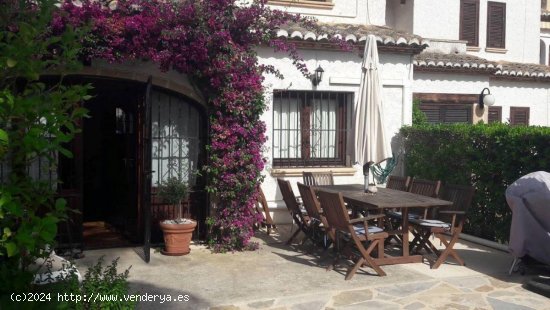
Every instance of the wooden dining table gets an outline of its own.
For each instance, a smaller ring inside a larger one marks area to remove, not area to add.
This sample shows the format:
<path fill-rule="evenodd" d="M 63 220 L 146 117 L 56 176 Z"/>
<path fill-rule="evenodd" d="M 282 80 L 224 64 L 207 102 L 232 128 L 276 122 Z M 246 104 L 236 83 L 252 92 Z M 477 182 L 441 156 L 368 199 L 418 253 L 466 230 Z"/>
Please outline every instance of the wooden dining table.
<path fill-rule="evenodd" d="M 316 190 L 322 190 L 341 193 L 345 202 L 352 208 L 371 212 L 382 212 L 389 209 L 397 209 L 401 210 L 402 218 L 401 229 L 390 233 L 401 236 L 402 244 L 402 252 L 401 256 L 393 256 L 383 253 L 378 253 L 379 255 L 375 260 L 378 265 L 385 265 L 422 262 L 422 255 L 410 255 L 409 250 L 409 208 L 430 208 L 451 206 L 452 202 L 408 192 L 378 187 L 376 193 L 365 193 L 364 185 L 360 184 L 350 184 L 348 185 L 338 185 L 316 186 Z"/>

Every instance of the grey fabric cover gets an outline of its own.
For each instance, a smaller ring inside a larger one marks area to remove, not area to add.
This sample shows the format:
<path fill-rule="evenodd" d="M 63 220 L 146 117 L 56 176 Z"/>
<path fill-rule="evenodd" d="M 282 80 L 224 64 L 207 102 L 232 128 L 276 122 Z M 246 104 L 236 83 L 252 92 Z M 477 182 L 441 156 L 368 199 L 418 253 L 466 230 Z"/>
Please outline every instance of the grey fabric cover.
<path fill-rule="evenodd" d="M 509 249 L 513 256 L 518 258 L 527 255 L 545 264 L 550 264 L 550 173 L 542 171 L 538 171 L 526 175 L 517 180 L 506 189 L 506 200 L 513 213 L 510 234 Z"/>

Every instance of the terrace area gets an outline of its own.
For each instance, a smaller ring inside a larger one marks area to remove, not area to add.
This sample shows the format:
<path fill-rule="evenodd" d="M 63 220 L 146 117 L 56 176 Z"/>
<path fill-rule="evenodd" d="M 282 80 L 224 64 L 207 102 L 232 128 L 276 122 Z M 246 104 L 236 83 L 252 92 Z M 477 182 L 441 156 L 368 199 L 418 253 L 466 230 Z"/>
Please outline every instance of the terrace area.
<path fill-rule="evenodd" d="M 299 240 L 291 245 L 284 244 L 293 228 L 289 225 L 279 225 L 277 231 L 268 236 L 263 229 L 257 232 L 254 239 L 260 243 L 260 250 L 253 252 L 239 252 L 223 254 L 213 254 L 202 245 L 192 245 L 191 254 L 181 257 L 162 256 L 158 251 L 153 251 L 150 264 L 145 264 L 133 248 L 122 248 L 86 251 L 84 258 L 75 262 L 82 272 L 102 255 L 108 261 L 120 256 L 119 271 L 132 265 L 129 280 L 132 292 L 142 294 L 171 295 L 172 300 L 179 295 L 188 295 L 188 301 L 160 303 L 160 300 L 139 303 L 139 309 L 372 309 L 550 309 L 550 302 L 547 298 L 524 289 L 522 285 L 542 270 L 529 267 L 525 275 L 518 274 L 507 275 L 513 258 L 508 253 L 461 240 L 454 247 L 466 263 L 465 267 L 454 265 L 451 258 L 438 269 L 430 269 L 428 262 L 421 263 L 384 266 L 387 276 L 379 278 L 369 267 L 361 268 L 349 282 L 344 279 L 349 262 L 342 262 L 335 270 L 328 272 L 324 270 L 332 260 L 331 250 L 324 252 L 308 242 L 301 244 Z"/>

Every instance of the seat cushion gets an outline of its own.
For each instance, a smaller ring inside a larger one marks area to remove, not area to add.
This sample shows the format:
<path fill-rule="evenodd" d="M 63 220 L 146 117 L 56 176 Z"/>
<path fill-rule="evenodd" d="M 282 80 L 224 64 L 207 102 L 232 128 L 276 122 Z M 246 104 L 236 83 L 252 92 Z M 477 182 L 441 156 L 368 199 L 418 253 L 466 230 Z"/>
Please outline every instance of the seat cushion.
<path fill-rule="evenodd" d="M 386 214 L 388 214 L 388 216 L 393 218 L 400 219 L 402 218 L 402 213 L 400 212 L 394 211 L 390 211 Z M 414 219 L 419 219 L 423 216 L 417 214 L 411 213 L 408 214 L 409 220 Z"/>
<path fill-rule="evenodd" d="M 426 227 L 436 227 L 443 228 L 447 230 L 449 230 L 451 226 L 451 224 L 439 220 L 419 219 L 414 219 L 410 221 L 412 224 L 421 226 Z"/>
<path fill-rule="evenodd" d="M 371 234 L 383 232 L 383 229 L 379 227 L 375 226 L 368 226 L 368 233 Z M 361 234 L 365 235 L 365 230 L 364 225 L 354 225 L 354 229 L 356 234 L 360 235 Z"/>

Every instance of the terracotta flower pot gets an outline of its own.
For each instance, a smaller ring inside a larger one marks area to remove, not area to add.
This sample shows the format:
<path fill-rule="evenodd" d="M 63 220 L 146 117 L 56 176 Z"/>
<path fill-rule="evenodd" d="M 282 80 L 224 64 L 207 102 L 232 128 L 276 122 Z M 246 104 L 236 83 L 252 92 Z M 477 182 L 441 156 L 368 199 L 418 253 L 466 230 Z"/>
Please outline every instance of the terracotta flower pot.
<path fill-rule="evenodd" d="M 165 249 L 160 252 L 165 255 L 177 256 L 189 254 L 190 250 L 189 246 L 192 236 L 194 230 L 197 225 L 197 221 L 192 221 L 191 223 L 179 224 L 169 224 L 160 222 L 160 226 L 163 232 L 165 244 Z"/>

